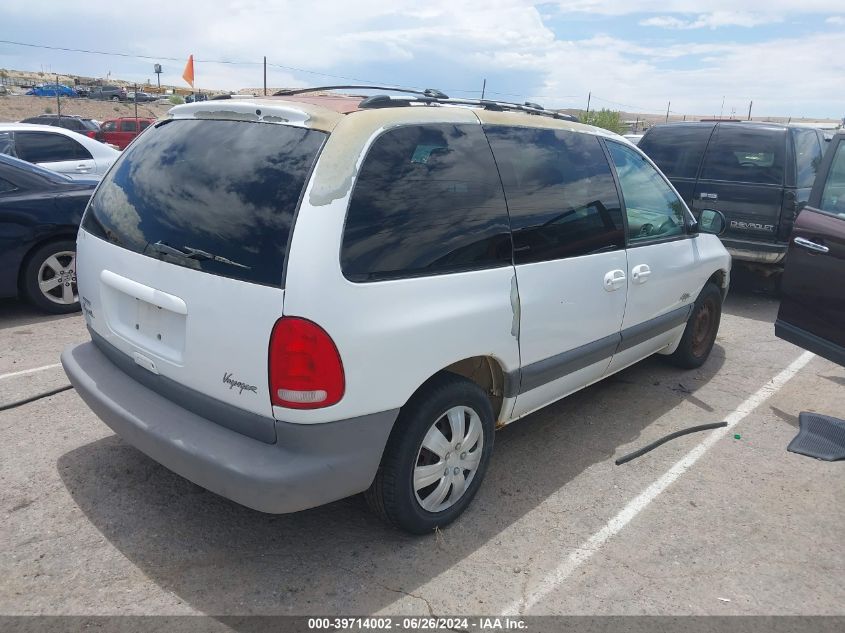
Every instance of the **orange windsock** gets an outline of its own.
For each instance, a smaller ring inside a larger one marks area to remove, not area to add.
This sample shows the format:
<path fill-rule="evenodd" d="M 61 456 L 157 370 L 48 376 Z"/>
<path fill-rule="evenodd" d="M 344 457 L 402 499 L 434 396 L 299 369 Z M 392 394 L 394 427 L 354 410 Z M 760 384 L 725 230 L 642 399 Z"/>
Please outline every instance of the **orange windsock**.
<path fill-rule="evenodd" d="M 194 86 L 194 62 L 192 53 L 189 57 L 182 75 L 183 79 L 193 88 Z"/>

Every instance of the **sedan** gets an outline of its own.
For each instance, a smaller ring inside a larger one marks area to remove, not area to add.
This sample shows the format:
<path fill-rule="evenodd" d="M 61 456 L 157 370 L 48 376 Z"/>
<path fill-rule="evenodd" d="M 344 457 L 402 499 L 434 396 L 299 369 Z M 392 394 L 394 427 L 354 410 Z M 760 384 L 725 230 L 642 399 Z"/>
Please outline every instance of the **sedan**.
<path fill-rule="evenodd" d="M 0 155 L 0 297 L 21 296 L 44 311 L 57 314 L 73 312 L 79 309 L 79 299 L 76 284 L 76 236 L 83 212 L 96 185 L 97 180 L 76 180 L 7 155 Z"/>
<path fill-rule="evenodd" d="M 7 154 L 67 175 L 73 178 L 101 178 L 121 153 L 96 140 L 70 130 L 54 126 L 18 123 L 0 123 L 0 154 Z"/>
<path fill-rule="evenodd" d="M 25 93 L 27 95 L 45 97 L 57 97 L 55 96 L 75 97 L 79 96 L 75 90 L 66 85 L 53 83 L 54 84 L 43 84 L 35 86 Z"/>

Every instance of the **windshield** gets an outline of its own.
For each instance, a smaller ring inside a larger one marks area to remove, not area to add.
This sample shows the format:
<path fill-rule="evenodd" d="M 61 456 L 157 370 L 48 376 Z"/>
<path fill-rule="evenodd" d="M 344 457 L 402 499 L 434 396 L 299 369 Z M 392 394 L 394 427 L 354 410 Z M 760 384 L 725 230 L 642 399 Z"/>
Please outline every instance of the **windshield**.
<path fill-rule="evenodd" d="M 171 120 L 140 135 L 105 178 L 89 206 L 82 223 L 84 230 L 125 248 L 163 261 L 213 274 L 279 287 L 295 212 L 303 189 L 326 136 L 323 132 L 275 124 L 232 121 Z"/>

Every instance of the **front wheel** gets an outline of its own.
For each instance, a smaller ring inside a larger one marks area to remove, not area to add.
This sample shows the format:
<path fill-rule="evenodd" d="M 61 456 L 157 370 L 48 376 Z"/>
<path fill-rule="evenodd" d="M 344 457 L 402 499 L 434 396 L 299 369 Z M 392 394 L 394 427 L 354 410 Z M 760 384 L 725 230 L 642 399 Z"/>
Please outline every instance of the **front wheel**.
<path fill-rule="evenodd" d="M 492 452 L 494 433 L 494 418 L 491 404 L 483 390 L 473 382 L 457 375 L 443 374 L 434 378 L 403 407 L 389 439 L 375 480 L 365 495 L 370 507 L 385 520 L 408 532 L 422 534 L 446 525 L 456 519 L 468 506 L 481 484 Z"/>
<path fill-rule="evenodd" d="M 704 364 L 710 354 L 716 338 L 720 322 L 722 301 L 721 290 L 713 283 L 708 281 L 696 300 L 679 345 L 675 352 L 667 357 L 670 362 L 682 368 L 689 369 L 697 368 Z"/>
<path fill-rule="evenodd" d="M 80 307 L 78 295 L 76 273 L 76 243 L 70 240 L 63 240 L 46 244 L 37 249 L 28 259 L 23 272 L 22 284 L 24 293 L 30 302 L 44 311 L 56 314 L 63 314 L 78 311 Z"/>

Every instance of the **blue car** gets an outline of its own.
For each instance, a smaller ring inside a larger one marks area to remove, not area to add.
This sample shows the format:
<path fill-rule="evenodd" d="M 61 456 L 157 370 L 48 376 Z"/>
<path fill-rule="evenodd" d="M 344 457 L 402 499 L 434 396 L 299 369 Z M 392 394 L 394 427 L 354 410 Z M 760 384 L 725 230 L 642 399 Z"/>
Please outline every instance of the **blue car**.
<path fill-rule="evenodd" d="M 79 96 L 75 90 L 65 85 L 53 83 L 54 84 L 42 84 L 34 87 L 25 93 L 28 95 L 44 97 L 56 97 L 56 95 L 75 98 Z"/>

